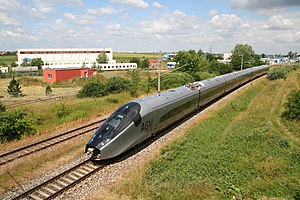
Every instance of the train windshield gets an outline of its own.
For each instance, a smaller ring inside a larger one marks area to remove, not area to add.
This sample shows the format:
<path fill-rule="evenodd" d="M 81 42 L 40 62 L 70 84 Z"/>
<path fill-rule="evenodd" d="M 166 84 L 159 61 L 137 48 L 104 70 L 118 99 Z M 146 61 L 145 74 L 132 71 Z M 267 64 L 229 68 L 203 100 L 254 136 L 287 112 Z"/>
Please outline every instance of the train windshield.
<path fill-rule="evenodd" d="M 136 127 L 141 122 L 141 118 L 140 113 L 141 108 L 140 104 L 139 104 L 135 102 L 131 102 L 124 105 L 114 112 L 106 121 L 102 126 L 98 128 L 91 140 L 88 142 L 95 144 L 92 146 L 96 146 L 99 147 L 103 146 L 116 136 L 122 131 L 129 125 L 130 125 L 133 121 Z"/>

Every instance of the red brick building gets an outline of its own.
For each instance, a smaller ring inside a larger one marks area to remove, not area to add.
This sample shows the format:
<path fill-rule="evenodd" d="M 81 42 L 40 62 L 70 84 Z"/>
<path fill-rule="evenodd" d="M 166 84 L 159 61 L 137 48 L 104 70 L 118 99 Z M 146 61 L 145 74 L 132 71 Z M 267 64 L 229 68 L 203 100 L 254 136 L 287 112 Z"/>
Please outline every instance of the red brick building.
<path fill-rule="evenodd" d="M 149 67 L 153 68 L 157 67 L 159 63 L 158 59 L 149 59 Z"/>
<path fill-rule="evenodd" d="M 79 77 L 84 78 L 86 78 L 93 75 L 97 70 L 94 70 L 86 68 L 74 68 L 72 69 L 44 69 L 43 72 L 43 77 L 45 82 L 59 82 L 64 81 L 75 78 Z"/>

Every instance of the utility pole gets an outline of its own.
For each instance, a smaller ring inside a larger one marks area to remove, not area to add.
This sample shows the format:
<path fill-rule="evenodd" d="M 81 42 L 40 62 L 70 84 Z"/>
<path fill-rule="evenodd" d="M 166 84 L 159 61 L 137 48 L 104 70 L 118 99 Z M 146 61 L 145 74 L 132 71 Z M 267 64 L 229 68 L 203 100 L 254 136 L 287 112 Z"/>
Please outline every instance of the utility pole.
<path fill-rule="evenodd" d="M 161 70 L 161 58 L 162 60 L 161 56 L 162 52 L 160 50 L 159 62 L 159 66 L 158 79 L 158 93 L 160 93 L 160 78 L 161 74 L 160 76 Z"/>
<path fill-rule="evenodd" d="M 241 61 L 241 71 L 243 68 L 243 54 L 240 56 L 242 56 Z"/>

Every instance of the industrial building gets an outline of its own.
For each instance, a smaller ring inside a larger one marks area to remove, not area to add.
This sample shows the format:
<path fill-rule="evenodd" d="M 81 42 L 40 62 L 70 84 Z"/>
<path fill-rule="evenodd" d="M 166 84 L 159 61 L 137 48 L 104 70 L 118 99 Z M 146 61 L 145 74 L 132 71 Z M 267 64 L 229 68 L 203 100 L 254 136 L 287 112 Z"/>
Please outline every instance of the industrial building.
<path fill-rule="evenodd" d="M 117 62 L 113 60 L 113 53 L 111 48 L 51 48 L 47 49 L 18 49 L 17 52 L 18 60 L 17 64 L 21 64 L 25 60 L 31 60 L 34 58 L 41 58 L 44 64 L 43 68 L 54 68 L 83 67 L 81 66 L 90 67 L 94 65 L 99 54 L 104 53 L 107 57 L 109 63 L 113 63 Z"/>
<path fill-rule="evenodd" d="M 60 69 L 73 68 L 71 69 L 78 68 L 92 68 L 104 70 L 106 71 L 111 70 L 120 70 L 137 69 L 137 63 L 116 63 L 116 60 L 113 60 L 113 53 L 112 48 L 52 48 L 50 49 L 18 49 L 17 53 L 18 59 L 17 65 L 20 65 L 25 60 L 29 61 L 35 58 L 41 58 L 44 64 L 42 67 L 44 69 Z M 98 64 L 96 60 L 99 54 L 103 53 L 106 55 L 108 60 L 107 63 L 102 64 Z"/>

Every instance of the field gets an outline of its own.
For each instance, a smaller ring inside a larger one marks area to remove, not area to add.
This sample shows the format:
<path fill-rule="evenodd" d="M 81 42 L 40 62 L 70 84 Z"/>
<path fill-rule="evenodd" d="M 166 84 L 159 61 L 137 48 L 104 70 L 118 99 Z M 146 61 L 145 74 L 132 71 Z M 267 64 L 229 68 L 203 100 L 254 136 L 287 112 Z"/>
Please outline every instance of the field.
<path fill-rule="evenodd" d="M 0 66 L 2 62 L 3 63 L 7 63 L 5 64 L 9 65 L 11 64 L 11 62 L 17 61 L 17 56 L 0 56 Z"/>
<path fill-rule="evenodd" d="M 283 111 L 283 104 L 291 90 L 300 90 L 300 70 L 292 72 L 286 81 L 282 80 L 270 81 L 265 78 L 251 85 L 246 89 L 238 92 L 234 99 L 222 103 L 219 109 L 212 111 L 183 133 L 180 138 L 162 149 L 160 155 L 152 156 L 157 158 L 134 170 L 123 178 L 121 182 L 111 186 L 111 192 L 130 199 L 271 199 L 300 199 L 300 122 L 283 120 L 280 116 Z"/>

